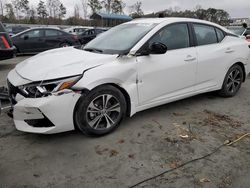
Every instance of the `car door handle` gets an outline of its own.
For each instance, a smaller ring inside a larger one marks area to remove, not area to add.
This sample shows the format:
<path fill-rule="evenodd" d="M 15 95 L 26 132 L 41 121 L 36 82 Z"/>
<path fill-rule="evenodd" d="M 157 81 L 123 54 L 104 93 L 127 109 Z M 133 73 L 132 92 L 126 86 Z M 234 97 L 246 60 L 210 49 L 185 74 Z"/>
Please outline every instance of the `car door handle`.
<path fill-rule="evenodd" d="M 188 62 L 196 60 L 196 57 L 194 57 L 190 55 L 189 55 L 183 60 L 187 62 Z"/>
<path fill-rule="evenodd" d="M 230 48 L 227 48 L 226 51 L 226 53 L 230 53 L 234 52 L 234 50 Z"/>

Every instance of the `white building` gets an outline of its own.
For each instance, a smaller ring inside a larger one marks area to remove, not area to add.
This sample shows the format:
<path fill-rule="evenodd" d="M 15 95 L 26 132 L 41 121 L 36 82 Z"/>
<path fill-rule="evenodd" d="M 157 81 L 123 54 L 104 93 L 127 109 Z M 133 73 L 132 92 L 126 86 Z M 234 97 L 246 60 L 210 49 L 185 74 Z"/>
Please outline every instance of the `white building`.
<path fill-rule="evenodd" d="M 247 23 L 248 26 L 250 26 L 250 18 L 232 18 L 230 21 L 230 25 L 233 26 L 240 26 L 244 23 Z"/>

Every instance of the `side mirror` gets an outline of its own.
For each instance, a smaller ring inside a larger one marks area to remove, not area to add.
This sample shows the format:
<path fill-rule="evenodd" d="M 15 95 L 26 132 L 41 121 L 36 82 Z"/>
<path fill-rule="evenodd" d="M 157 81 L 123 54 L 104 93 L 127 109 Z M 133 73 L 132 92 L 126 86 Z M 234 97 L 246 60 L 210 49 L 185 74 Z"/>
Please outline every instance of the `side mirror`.
<path fill-rule="evenodd" d="M 28 40 L 29 38 L 28 34 L 27 36 L 26 34 L 24 37 L 24 40 Z"/>
<path fill-rule="evenodd" d="M 250 35 L 246 35 L 246 39 L 249 40 L 250 40 Z"/>
<path fill-rule="evenodd" d="M 158 42 L 156 42 L 152 44 L 149 46 L 149 53 L 152 54 L 165 54 L 167 51 L 167 46 L 165 44 Z"/>

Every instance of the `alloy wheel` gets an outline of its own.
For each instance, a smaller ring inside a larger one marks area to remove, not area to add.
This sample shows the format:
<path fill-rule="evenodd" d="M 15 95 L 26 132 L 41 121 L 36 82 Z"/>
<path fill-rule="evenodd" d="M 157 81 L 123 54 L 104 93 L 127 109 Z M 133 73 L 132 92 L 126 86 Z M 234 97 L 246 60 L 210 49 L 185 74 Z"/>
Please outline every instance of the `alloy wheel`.
<path fill-rule="evenodd" d="M 233 69 L 229 75 L 228 76 L 226 87 L 228 91 L 228 92 L 232 93 L 236 93 L 234 92 L 238 91 L 239 88 L 241 84 L 242 80 L 242 76 L 241 72 L 237 69 Z"/>
<path fill-rule="evenodd" d="M 121 105 L 117 98 L 110 94 L 104 94 L 97 97 L 89 103 L 86 113 L 86 119 L 90 127 L 91 127 L 96 130 L 103 130 L 108 129 L 117 124 L 118 121 L 121 114 Z"/>

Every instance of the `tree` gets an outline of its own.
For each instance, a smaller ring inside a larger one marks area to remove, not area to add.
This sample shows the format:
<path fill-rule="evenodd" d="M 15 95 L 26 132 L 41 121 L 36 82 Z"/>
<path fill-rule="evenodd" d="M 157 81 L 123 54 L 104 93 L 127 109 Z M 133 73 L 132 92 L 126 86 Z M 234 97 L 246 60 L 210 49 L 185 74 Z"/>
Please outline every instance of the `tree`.
<path fill-rule="evenodd" d="M 63 18 L 63 16 L 64 18 L 67 12 L 66 7 L 63 7 L 65 6 L 61 3 L 59 7 L 59 19 Z"/>
<path fill-rule="evenodd" d="M 8 20 L 8 21 L 13 22 L 16 20 L 16 19 L 13 6 L 11 3 L 7 3 L 5 6 L 6 12 L 6 16 Z"/>
<path fill-rule="evenodd" d="M 78 4 L 76 4 L 74 8 L 74 17 L 77 19 L 81 18 L 80 17 L 80 10 Z"/>
<path fill-rule="evenodd" d="M 18 0 L 13 0 L 11 1 L 13 6 L 13 10 L 15 10 L 16 16 L 16 17 L 19 21 L 20 11 L 20 1 Z"/>
<path fill-rule="evenodd" d="M 26 16 L 24 17 L 28 17 L 30 13 L 29 0 L 20 0 L 19 4 L 20 8 L 19 6 L 21 12 Z"/>
<path fill-rule="evenodd" d="M 30 8 L 29 17 L 29 23 L 34 24 L 36 23 L 36 11 L 34 7 L 33 6 Z"/>
<path fill-rule="evenodd" d="M 113 0 L 111 4 L 111 7 L 112 13 L 118 14 L 122 14 L 123 13 L 123 9 L 125 6 L 125 4 L 121 1 L 123 0 Z"/>
<path fill-rule="evenodd" d="M 14 7 L 16 14 L 17 19 L 20 19 L 20 16 L 22 16 L 21 13 L 26 17 L 30 16 L 29 15 L 29 9 L 30 11 L 29 4 L 29 0 L 12 0 L 12 2 L 11 0 L 12 4 Z"/>
<path fill-rule="evenodd" d="M 57 18 L 59 15 L 59 11 L 61 3 L 59 0 L 47 0 L 47 5 L 49 12 L 49 16 L 53 18 Z"/>
<path fill-rule="evenodd" d="M 47 0 L 47 6 L 49 11 L 49 15 L 50 17 L 55 19 L 57 18 L 61 19 L 62 18 L 66 15 L 67 11 L 63 4 L 60 0 Z"/>
<path fill-rule="evenodd" d="M 83 11 L 83 18 L 86 19 L 87 19 L 88 13 L 88 0 L 81 0 L 82 7 Z"/>
<path fill-rule="evenodd" d="M 99 0 L 88 0 L 88 5 L 91 9 L 92 13 L 96 13 L 98 11 L 102 9 L 102 6 Z"/>
<path fill-rule="evenodd" d="M 4 16 L 4 12 L 5 2 L 4 0 L 0 0 L 0 16 Z"/>
<path fill-rule="evenodd" d="M 103 0 L 102 3 L 104 8 L 105 8 L 107 14 L 108 12 L 108 15 L 111 11 L 112 6 L 111 8 L 113 0 Z"/>
<path fill-rule="evenodd" d="M 40 1 L 37 7 L 37 13 L 39 18 L 42 19 L 48 18 L 47 17 L 48 15 L 45 3 L 41 0 Z"/>
<path fill-rule="evenodd" d="M 134 5 L 130 6 L 130 16 L 134 17 L 132 18 L 137 18 L 143 16 L 141 15 L 145 15 L 144 14 L 142 10 L 142 2 L 141 1 L 137 1 Z"/>

